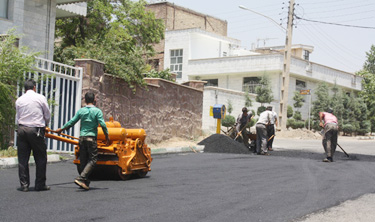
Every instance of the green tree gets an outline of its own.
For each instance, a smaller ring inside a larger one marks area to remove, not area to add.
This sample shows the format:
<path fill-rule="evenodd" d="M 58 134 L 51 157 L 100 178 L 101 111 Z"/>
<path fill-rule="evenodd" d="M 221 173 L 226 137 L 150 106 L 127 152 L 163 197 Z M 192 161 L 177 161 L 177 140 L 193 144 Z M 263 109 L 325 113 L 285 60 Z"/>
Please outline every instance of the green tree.
<path fill-rule="evenodd" d="M 248 92 L 249 91 L 246 91 L 244 97 L 245 95 L 245 105 L 244 103 L 245 107 L 251 107 L 252 105 L 252 100 Z"/>
<path fill-rule="evenodd" d="M 302 120 L 302 116 L 300 111 L 299 110 L 303 105 L 304 99 L 302 95 L 301 95 L 299 91 L 295 91 L 294 94 L 293 98 L 294 102 L 293 106 L 298 110 L 296 112 L 295 110 L 294 119 L 300 121 L 298 120 Z"/>
<path fill-rule="evenodd" d="M 367 115 L 369 120 L 371 124 L 371 132 L 375 132 L 375 73 L 371 73 L 366 70 L 363 70 L 356 74 L 363 76 L 362 86 L 362 90 L 359 95 L 360 95 L 363 100 L 366 104 L 368 109 Z"/>
<path fill-rule="evenodd" d="M 261 85 L 256 87 L 255 90 L 257 95 L 256 98 L 256 102 L 262 103 L 261 104 L 262 107 L 264 103 L 271 103 L 273 99 L 272 89 L 271 88 L 269 79 L 265 76 L 263 76 L 259 82 Z"/>
<path fill-rule="evenodd" d="M 287 108 L 287 118 L 289 118 L 293 116 L 293 110 L 292 106 L 288 105 Z"/>
<path fill-rule="evenodd" d="M 319 83 L 316 90 L 315 89 L 315 94 L 317 98 L 314 102 L 313 100 L 312 115 L 312 119 L 315 121 L 319 120 L 319 112 L 322 112 L 326 110 L 330 105 L 331 104 L 329 94 L 329 89 L 328 85 L 324 82 L 320 82 L 322 83 Z"/>
<path fill-rule="evenodd" d="M 294 108 L 298 109 L 297 110 L 303 106 L 304 99 L 302 95 L 301 95 L 299 91 L 295 91 L 294 94 L 293 101 L 294 99 L 294 105 L 293 103 Z"/>
<path fill-rule="evenodd" d="M 233 110 L 233 108 L 231 100 L 228 100 L 227 110 L 226 110 L 229 114 L 225 116 L 225 117 L 222 121 L 221 125 L 227 127 L 227 131 L 228 131 L 228 127 L 234 126 L 234 125 L 236 121 L 235 117 L 231 115 L 230 115 Z"/>
<path fill-rule="evenodd" d="M 14 30 L 10 30 L 5 37 L 0 38 L 0 127 L 0 148 L 4 149 L 8 147 L 12 130 L 14 130 L 15 116 L 15 103 L 17 92 L 17 83 L 22 84 L 24 72 L 29 72 L 33 71 L 35 58 L 39 53 L 26 54 L 29 50 L 25 47 L 19 48 L 15 47 L 16 40 L 20 36 L 16 36 Z"/>
<path fill-rule="evenodd" d="M 111 1 L 103 0 L 93 0 L 87 2 L 87 17 L 81 17 L 65 18 L 56 20 L 56 39 L 62 40 L 55 45 L 55 61 L 73 65 L 76 58 L 88 58 L 100 60 L 105 63 L 105 72 L 118 76 L 127 81 L 130 87 L 134 89 L 135 85 L 144 85 L 143 74 L 147 69 L 145 59 L 154 54 L 153 44 L 159 42 L 164 36 L 164 24 L 162 20 L 156 19 L 152 12 L 145 10 L 146 1 L 142 0 L 138 1 L 124 0 Z"/>
<path fill-rule="evenodd" d="M 169 69 L 164 70 L 160 71 L 156 71 L 155 69 L 151 69 L 150 71 L 145 73 L 145 76 L 151 78 L 158 78 L 165 79 L 171 81 L 175 81 L 172 75 L 172 74 Z"/>
<path fill-rule="evenodd" d="M 230 115 L 233 110 L 233 106 L 231 100 L 226 101 L 228 102 L 228 106 L 227 110 Z"/>
<path fill-rule="evenodd" d="M 367 59 L 364 64 L 363 69 L 370 73 L 375 75 L 375 45 L 372 45 L 369 52 L 366 52 L 366 55 Z"/>

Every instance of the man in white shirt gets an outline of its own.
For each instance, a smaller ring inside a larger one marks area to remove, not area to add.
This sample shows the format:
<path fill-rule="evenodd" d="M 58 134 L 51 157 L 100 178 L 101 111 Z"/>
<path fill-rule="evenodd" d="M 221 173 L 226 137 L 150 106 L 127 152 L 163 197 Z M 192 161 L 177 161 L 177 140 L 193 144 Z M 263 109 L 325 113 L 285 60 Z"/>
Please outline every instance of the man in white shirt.
<path fill-rule="evenodd" d="M 260 155 L 269 155 L 267 148 L 267 140 L 268 136 L 267 133 L 267 126 L 271 124 L 270 123 L 272 118 L 272 111 L 266 109 L 265 111 L 260 114 L 258 121 L 256 124 L 256 132 L 257 136 L 256 145 L 257 153 Z"/>
<path fill-rule="evenodd" d="M 48 124 L 50 120 L 50 112 L 48 106 L 47 99 L 42 95 L 36 93 L 36 83 L 32 80 L 26 80 L 24 86 L 26 92 L 16 100 L 16 121 L 18 125 L 17 136 L 17 148 L 18 154 L 19 178 L 21 186 L 18 190 L 26 192 L 29 190 L 30 181 L 28 160 L 29 161 L 31 151 L 33 151 L 33 155 L 35 160 L 36 168 L 35 191 L 42 191 L 51 189 L 46 184 L 47 147 L 44 140 L 45 128 Z"/>
<path fill-rule="evenodd" d="M 268 111 L 269 109 L 272 113 L 272 117 L 270 123 L 271 124 L 267 126 L 267 132 L 268 136 L 267 147 L 269 151 L 273 151 L 272 147 L 274 138 L 275 136 L 275 126 L 277 127 L 278 122 L 277 119 L 277 113 L 273 111 L 272 110 L 272 106 L 268 106 L 267 109 Z"/>

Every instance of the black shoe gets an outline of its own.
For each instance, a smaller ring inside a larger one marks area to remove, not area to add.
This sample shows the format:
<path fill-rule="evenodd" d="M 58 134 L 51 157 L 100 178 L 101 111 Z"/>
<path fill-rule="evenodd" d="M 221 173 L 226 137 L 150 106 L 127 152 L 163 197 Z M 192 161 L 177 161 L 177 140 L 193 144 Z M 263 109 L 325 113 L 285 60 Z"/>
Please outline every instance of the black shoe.
<path fill-rule="evenodd" d="M 333 162 L 333 161 L 332 157 L 328 157 L 324 159 L 323 158 L 323 162 Z"/>
<path fill-rule="evenodd" d="M 20 187 L 16 189 L 19 191 L 26 192 L 30 191 L 29 190 L 29 188 L 27 187 Z"/>
<path fill-rule="evenodd" d="M 50 187 L 46 185 L 43 187 L 37 187 L 36 186 L 35 191 L 46 191 L 50 190 Z"/>
<path fill-rule="evenodd" d="M 75 179 L 74 182 L 76 185 L 80 186 L 80 188 L 82 188 L 86 190 L 89 190 L 89 186 L 87 185 L 86 185 L 85 181 L 84 181 L 80 179 Z"/>

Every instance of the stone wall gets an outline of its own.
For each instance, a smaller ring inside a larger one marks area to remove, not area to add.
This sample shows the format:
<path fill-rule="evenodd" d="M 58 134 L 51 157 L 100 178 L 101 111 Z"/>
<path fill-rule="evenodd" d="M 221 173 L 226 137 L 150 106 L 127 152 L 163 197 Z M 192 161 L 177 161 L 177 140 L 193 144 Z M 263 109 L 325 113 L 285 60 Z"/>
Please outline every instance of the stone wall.
<path fill-rule="evenodd" d="M 103 112 L 106 122 L 111 115 L 125 128 L 142 128 L 146 130 L 147 136 L 146 143 L 156 143 L 173 137 L 192 138 L 201 136 L 203 96 L 203 86 L 204 82 L 195 81 L 187 86 L 168 81 L 162 79 L 146 78 L 147 86 L 146 88 L 137 87 L 135 93 L 129 88 L 127 83 L 123 80 L 111 75 L 105 74 L 103 70 L 104 64 L 98 61 L 80 59 L 76 61 L 76 67 L 82 67 L 84 71 L 83 79 L 82 98 L 86 92 L 90 91 L 96 93 L 97 105 Z"/>

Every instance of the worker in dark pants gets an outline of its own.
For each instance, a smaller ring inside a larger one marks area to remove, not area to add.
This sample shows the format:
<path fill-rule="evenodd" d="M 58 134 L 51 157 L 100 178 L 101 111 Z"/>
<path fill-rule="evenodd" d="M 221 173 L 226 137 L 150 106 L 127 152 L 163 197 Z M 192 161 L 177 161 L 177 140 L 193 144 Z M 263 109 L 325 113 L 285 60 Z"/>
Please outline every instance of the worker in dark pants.
<path fill-rule="evenodd" d="M 28 164 L 31 152 L 32 150 L 36 166 L 35 191 L 43 191 L 51 189 L 46 184 L 47 147 L 44 139 L 45 129 L 50 120 L 50 113 L 46 97 L 37 93 L 36 92 L 36 83 L 32 80 L 26 80 L 24 84 L 25 94 L 20 97 L 16 100 L 16 121 L 18 125 L 17 134 L 17 150 L 19 173 L 19 178 L 21 187 L 18 190 L 26 192 L 29 191 L 30 180 L 29 173 L 29 166 Z"/>
<path fill-rule="evenodd" d="M 256 144 L 257 154 L 260 155 L 269 155 L 267 147 L 267 142 L 268 136 L 267 131 L 267 127 L 270 123 L 272 117 L 272 113 L 270 110 L 266 110 L 260 114 L 259 117 L 258 121 L 256 124 L 256 137 L 257 135 Z"/>
<path fill-rule="evenodd" d="M 237 119 L 236 125 L 236 129 L 237 137 L 242 135 L 242 139 L 245 146 L 250 149 L 248 133 L 245 128 L 248 123 L 251 120 L 252 114 L 248 114 L 248 111 L 246 107 L 243 107 L 242 112 L 243 113 L 239 115 Z"/>
<path fill-rule="evenodd" d="M 81 119 L 81 124 L 79 144 L 80 160 L 80 168 L 79 170 L 80 174 L 74 181 L 77 185 L 86 190 L 89 190 L 89 186 L 90 182 L 89 177 L 93 170 L 96 165 L 98 155 L 97 144 L 97 129 L 99 125 L 101 126 L 105 135 L 106 139 L 106 144 L 109 145 L 109 141 L 108 130 L 104 121 L 102 112 L 99 108 L 95 107 L 96 102 L 94 93 L 89 92 L 85 94 L 85 98 L 86 106 L 77 111 L 77 112 L 73 118 L 61 128 L 57 129 L 56 132 L 60 133 L 64 130 L 68 129 L 76 124 Z"/>
<path fill-rule="evenodd" d="M 267 124 L 267 132 L 268 138 L 267 145 L 268 151 L 273 151 L 273 148 L 272 148 L 275 135 L 275 126 L 277 127 L 278 122 L 277 121 L 277 113 L 273 111 L 272 110 L 272 106 L 269 106 L 265 109 L 272 112 L 272 117 L 268 126 Z"/>
<path fill-rule="evenodd" d="M 326 112 L 320 112 L 319 114 L 320 118 L 320 122 L 319 126 L 324 127 L 323 141 L 322 141 L 325 152 L 327 157 L 322 161 L 324 162 L 333 162 L 333 157 L 336 149 L 338 136 L 338 124 L 337 117 L 332 114 L 333 113 L 333 109 L 332 108 L 328 108 Z M 324 125 L 323 123 L 324 120 Z"/>

